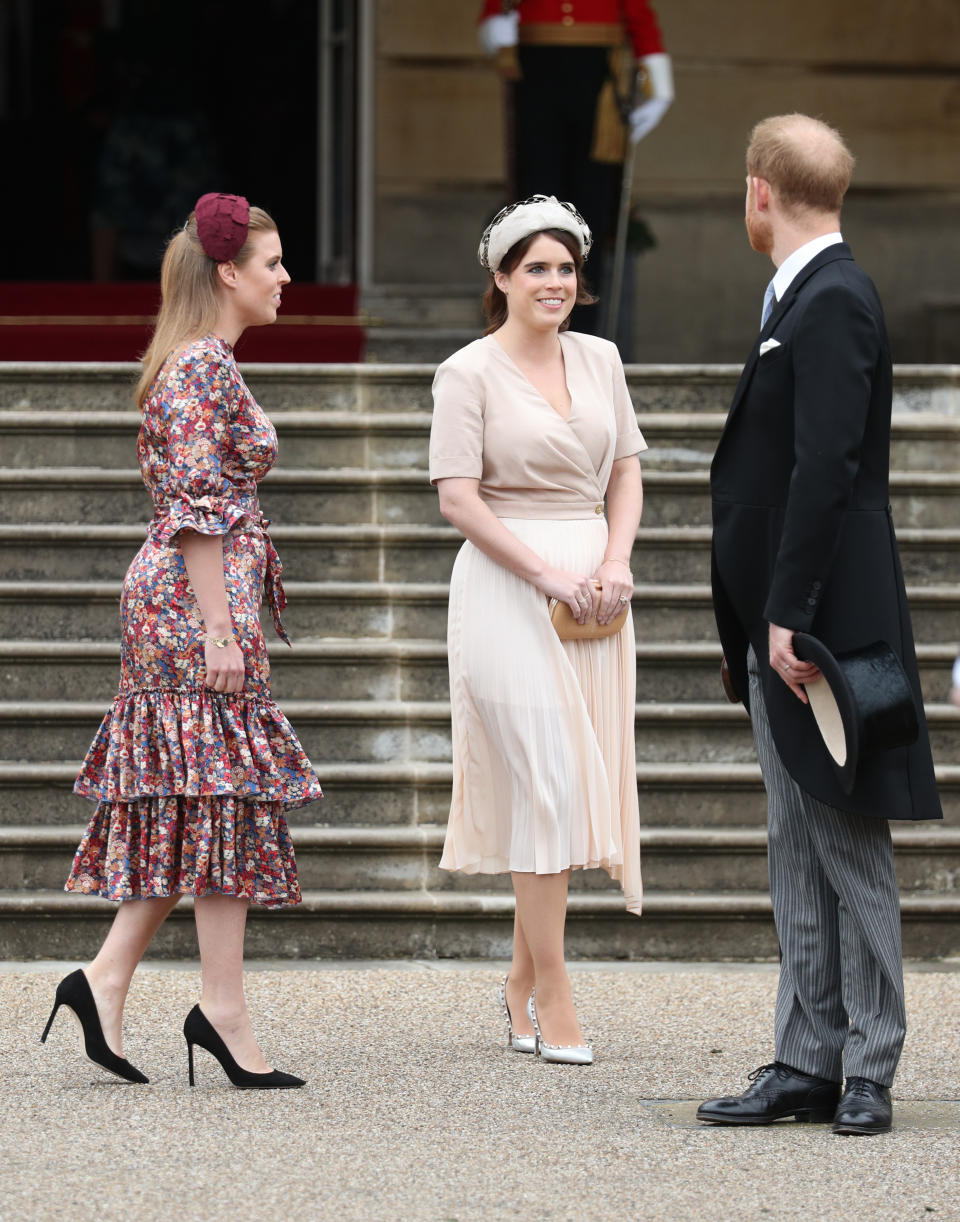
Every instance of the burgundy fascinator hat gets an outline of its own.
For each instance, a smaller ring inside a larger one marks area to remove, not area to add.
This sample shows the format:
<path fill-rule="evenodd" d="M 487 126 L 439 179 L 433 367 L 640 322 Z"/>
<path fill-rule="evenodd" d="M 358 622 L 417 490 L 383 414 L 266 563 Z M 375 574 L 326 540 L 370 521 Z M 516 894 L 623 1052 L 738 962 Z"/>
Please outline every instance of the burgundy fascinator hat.
<path fill-rule="evenodd" d="M 242 196 L 220 193 L 206 193 L 198 199 L 194 209 L 199 240 L 205 253 L 217 263 L 227 262 L 233 259 L 243 246 L 247 238 L 250 212 L 249 202 Z"/>

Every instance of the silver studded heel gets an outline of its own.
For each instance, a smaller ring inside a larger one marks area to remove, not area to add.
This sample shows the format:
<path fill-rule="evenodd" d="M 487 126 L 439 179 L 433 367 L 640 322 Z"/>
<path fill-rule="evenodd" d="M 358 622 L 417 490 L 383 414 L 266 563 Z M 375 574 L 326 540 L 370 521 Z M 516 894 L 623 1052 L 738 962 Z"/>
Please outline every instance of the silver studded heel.
<path fill-rule="evenodd" d="M 582 1065 L 592 1064 L 594 1060 L 593 1049 L 588 1045 L 550 1045 L 543 1040 L 536 1014 L 534 990 L 527 1004 L 528 1014 L 534 1026 L 536 1055 L 544 1061 L 561 1064 Z"/>
<path fill-rule="evenodd" d="M 536 1035 L 520 1035 L 515 1033 L 513 1029 L 512 1020 L 506 998 L 506 986 L 507 976 L 505 976 L 499 987 L 498 996 L 503 1016 L 507 1026 L 508 1046 L 516 1052 L 534 1054 L 536 1050 Z"/>

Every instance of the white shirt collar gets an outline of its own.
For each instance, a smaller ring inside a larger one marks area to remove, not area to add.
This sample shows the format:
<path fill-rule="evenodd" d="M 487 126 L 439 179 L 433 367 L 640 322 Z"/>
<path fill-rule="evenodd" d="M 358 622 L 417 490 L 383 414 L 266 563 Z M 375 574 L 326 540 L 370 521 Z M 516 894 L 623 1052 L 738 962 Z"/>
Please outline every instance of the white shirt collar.
<path fill-rule="evenodd" d="M 817 255 L 829 247 L 843 241 L 842 234 L 838 231 L 815 238 L 799 247 L 786 258 L 777 270 L 773 279 L 774 292 L 778 302 L 782 300 L 791 283 L 803 268 Z"/>

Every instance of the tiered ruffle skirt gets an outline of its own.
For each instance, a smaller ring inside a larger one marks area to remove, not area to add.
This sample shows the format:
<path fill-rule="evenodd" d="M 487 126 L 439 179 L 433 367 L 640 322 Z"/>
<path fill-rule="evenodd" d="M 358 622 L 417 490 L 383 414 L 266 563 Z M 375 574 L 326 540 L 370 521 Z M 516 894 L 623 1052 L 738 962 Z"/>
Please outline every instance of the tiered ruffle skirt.
<path fill-rule="evenodd" d="M 97 801 L 97 808 L 76 853 L 66 889 L 116 900 L 167 896 L 221 894 L 245 898 L 258 905 L 275 908 L 301 900 L 294 855 L 284 812 L 321 798 L 321 786 L 289 722 L 273 701 L 244 693 L 219 694 L 206 689 L 157 688 L 119 695 L 101 724 L 75 785 L 75 793 Z"/>

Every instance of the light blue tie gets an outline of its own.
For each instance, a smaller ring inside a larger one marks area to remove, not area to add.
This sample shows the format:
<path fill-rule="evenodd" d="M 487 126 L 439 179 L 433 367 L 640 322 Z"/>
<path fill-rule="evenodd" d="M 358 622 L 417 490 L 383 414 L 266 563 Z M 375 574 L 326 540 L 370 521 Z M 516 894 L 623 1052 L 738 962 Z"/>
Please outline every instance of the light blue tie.
<path fill-rule="evenodd" d="M 765 290 L 763 301 L 761 321 L 761 331 L 766 324 L 772 312 L 773 306 L 775 300 L 774 281 L 772 278 Z"/>

